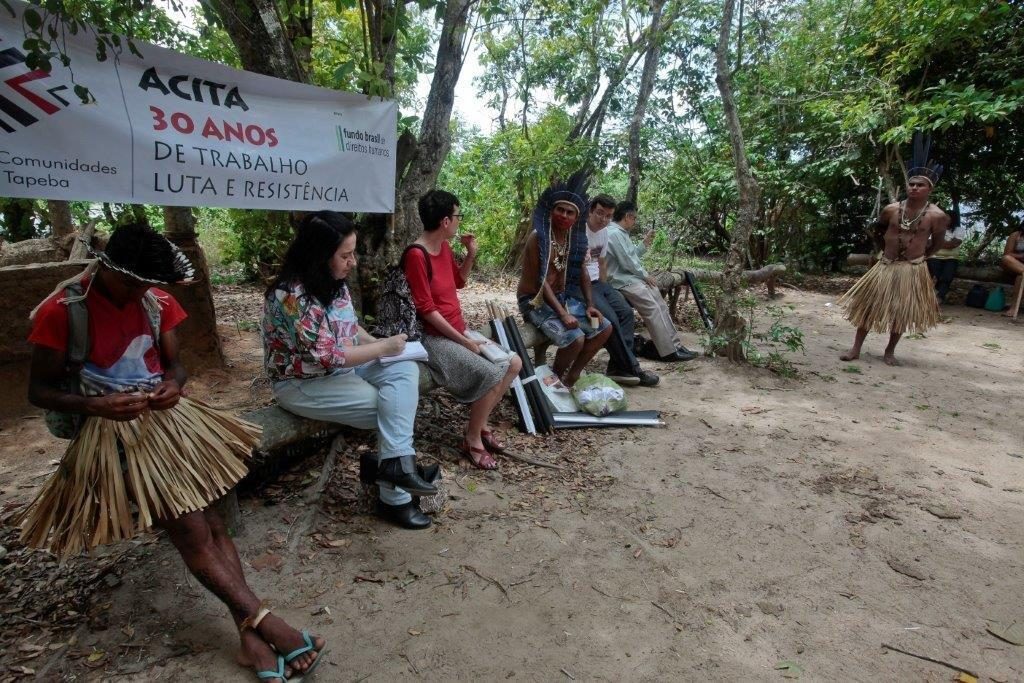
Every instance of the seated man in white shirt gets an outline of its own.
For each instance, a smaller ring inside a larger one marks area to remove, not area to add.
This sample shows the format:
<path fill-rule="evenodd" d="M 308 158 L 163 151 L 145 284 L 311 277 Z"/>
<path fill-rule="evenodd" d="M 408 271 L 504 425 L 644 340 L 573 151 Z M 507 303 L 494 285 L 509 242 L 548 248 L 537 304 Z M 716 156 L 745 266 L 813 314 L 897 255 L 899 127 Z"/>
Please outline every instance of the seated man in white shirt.
<path fill-rule="evenodd" d="M 676 340 L 676 331 L 668 306 L 654 280 L 642 265 L 641 258 L 653 238 L 653 233 L 645 237 L 642 245 L 635 245 L 628 234 L 636 227 L 637 206 L 632 202 L 624 201 L 617 205 L 613 217 L 615 221 L 608 226 L 607 280 L 610 285 L 618 290 L 639 313 L 651 336 L 659 361 L 686 361 L 694 359 L 697 354 L 685 348 Z"/>
<path fill-rule="evenodd" d="M 951 284 L 956 275 L 959 263 L 959 248 L 966 235 L 966 231 L 961 221 L 959 211 L 950 211 L 951 222 L 946 231 L 943 245 L 927 261 L 929 273 L 935 282 L 936 296 L 940 304 L 945 304 Z"/>
<path fill-rule="evenodd" d="M 635 322 L 633 309 L 618 291 L 606 282 L 606 258 L 608 242 L 608 224 L 612 217 L 615 207 L 615 200 L 607 194 L 599 194 L 590 201 L 587 223 L 588 252 L 584 263 L 587 275 L 591 281 L 590 288 L 593 304 L 612 325 L 613 331 L 605 345 L 609 355 L 609 362 L 605 375 L 623 385 L 656 386 L 660 380 L 659 375 L 641 368 L 634 353 L 634 330 Z M 582 299 L 582 294 L 577 287 L 570 292 L 571 296 Z"/>

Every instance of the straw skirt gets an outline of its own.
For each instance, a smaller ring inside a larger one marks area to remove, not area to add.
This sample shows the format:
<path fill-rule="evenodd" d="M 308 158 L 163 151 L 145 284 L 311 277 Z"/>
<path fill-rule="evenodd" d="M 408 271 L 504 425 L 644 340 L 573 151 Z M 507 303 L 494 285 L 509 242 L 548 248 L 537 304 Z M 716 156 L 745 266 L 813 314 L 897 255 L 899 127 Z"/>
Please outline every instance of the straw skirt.
<path fill-rule="evenodd" d="M 939 321 L 938 307 L 931 279 L 924 259 L 892 261 L 884 258 L 877 263 L 852 287 L 836 303 L 845 309 L 845 316 L 854 326 L 877 333 L 916 333 L 923 332 L 937 325 Z"/>
<path fill-rule="evenodd" d="M 147 412 L 127 423 L 92 416 L 85 420 L 78 435 L 71 442 L 59 466 L 21 517 L 21 541 L 30 546 L 45 548 L 64 558 L 106 543 L 128 539 L 152 526 L 155 520 L 176 518 L 186 513 L 201 510 L 225 494 L 247 474 L 245 462 L 260 439 L 261 428 L 193 399 L 182 398 L 173 409 Z"/>

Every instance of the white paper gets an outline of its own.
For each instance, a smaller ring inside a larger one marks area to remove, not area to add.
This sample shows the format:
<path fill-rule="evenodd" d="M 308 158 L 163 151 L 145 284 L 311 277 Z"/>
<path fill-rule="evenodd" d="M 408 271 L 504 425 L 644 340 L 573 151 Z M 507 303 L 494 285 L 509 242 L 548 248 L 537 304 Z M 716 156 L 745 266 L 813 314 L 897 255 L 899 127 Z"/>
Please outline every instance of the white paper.
<path fill-rule="evenodd" d="M 379 357 L 379 362 L 385 365 L 401 361 L 426 361 L 430 357 L 420 341 L 414 341 L 412 342 L 407 342 L 402 353 L 395 355 Z"/>

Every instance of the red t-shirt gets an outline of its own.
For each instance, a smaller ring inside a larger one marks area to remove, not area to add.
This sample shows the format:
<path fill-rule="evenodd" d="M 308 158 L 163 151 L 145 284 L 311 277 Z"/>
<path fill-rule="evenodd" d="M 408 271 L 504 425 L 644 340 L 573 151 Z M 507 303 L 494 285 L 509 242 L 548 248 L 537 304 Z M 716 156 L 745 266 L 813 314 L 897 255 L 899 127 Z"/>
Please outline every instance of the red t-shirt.
<path fill-rule="evenodd" d="M 163 371 L 159 351 L 153 339 L 152 328 L 141 301 L 134 301 L 120 308 L 100 292 L 98 288 L 92 287 L 86 298 L 89 327 L 89 353 L 81 372 L 81 379 L 88 394 L 92 395 L 151 388 L 162 380 Z M 37 312 L 28 341 L 32 344 L 63 352 L 67 350 L 69 330 L 67 308 L 61 301 L 65 293 L 58 292 L 46 300 Z M 150 289 L 161 305 L 160 333 L 171 330 L 187 317 L 185 311 L 171 295 L 155 287 Z M 83 288 L 88 287 L 88 278 L 82 280 Z"/>
<path fill-rule="evenodd" d="M 418 314 L 422 317 L 433 311 L 438 311 L 453 328 L 460 333 L 464 333 L 466 328 L 456 290 L 465 287 L 465 282 L 460 273 L 453 253 L 447 242 L 443 242 L 439 254 L 429 256 L 432 270 L 432 278 L 428 281 L 424 251 L 420 249 L 409 249 L 404 260 L 404 272 L 410 288 Z M 424 333 L 441 336 L 440 332 L 424 320 Z"/>

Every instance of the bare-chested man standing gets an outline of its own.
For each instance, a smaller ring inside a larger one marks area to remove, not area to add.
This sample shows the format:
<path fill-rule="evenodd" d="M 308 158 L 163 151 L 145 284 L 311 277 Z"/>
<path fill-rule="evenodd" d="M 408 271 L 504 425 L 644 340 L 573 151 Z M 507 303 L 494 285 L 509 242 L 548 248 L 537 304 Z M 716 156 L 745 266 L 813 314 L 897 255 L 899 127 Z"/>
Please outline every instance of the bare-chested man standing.
<path fill-rule="evenodd" d="M 938 324 L 939 319 L 937 303 L 925 260 L 942 246 L 950 217 L 928 199 L 941 173 L 941 166 L 927 163 L 927 145 L 923 158 L 909 170 L 906 200 L 890 204 L 883 209 L 873 229 L 876 238 L 885 242 L 882 257 L 837 303 L 845 309 L 846 318 L 857 327 L 853 347 L 840 357 L 847 362 L 858 358 L 868 332 L 889 333 L 889 340 L 884 353 L 884 361 L 890 365 L 898 365 L 893 353 L 904 332 L 922 332 Z"/>

